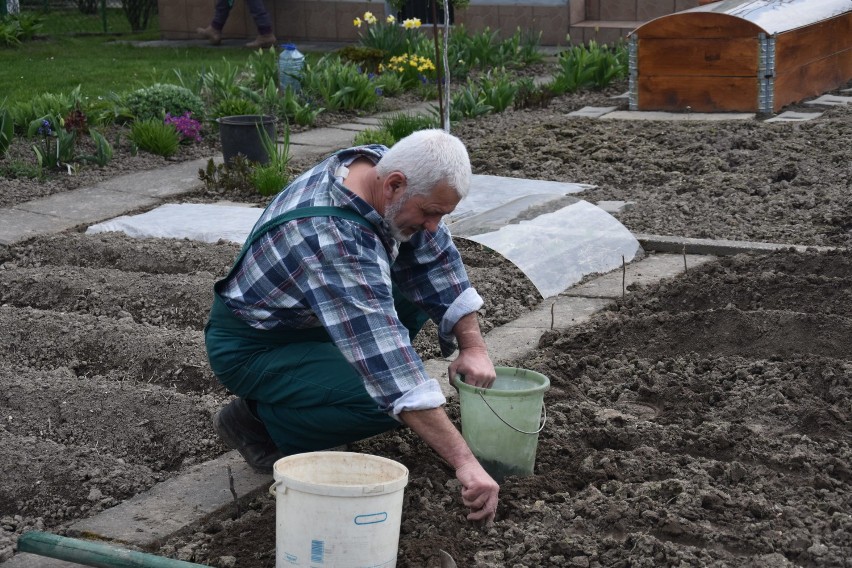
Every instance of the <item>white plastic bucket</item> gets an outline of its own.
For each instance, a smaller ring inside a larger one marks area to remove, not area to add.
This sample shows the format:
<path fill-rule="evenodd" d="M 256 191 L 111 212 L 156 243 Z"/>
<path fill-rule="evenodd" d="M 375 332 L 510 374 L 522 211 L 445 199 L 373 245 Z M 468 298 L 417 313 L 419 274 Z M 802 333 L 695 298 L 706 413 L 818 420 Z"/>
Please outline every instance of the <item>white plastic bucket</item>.
<path fill-rule="evenodd" d="M 275 482 L 269 491 L 276 496 L 276 568 L 299 566 L 382 568 L 396 566 L 404 489 L 408 481 L 408 469 L 400 463 L 382 457 L 357 453 L 328 451 L 298 454 L 282 458 L 274 464 L 273 475 Z"/>

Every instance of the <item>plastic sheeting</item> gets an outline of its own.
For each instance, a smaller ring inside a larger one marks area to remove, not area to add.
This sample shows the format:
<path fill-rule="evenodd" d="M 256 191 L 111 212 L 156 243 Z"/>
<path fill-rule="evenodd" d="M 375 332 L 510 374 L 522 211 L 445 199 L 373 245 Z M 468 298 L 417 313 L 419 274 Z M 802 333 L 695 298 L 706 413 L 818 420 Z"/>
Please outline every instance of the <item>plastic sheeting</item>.
<path fill-rule="evenodd" d="M 587 189 L 594 188 L 594 185 L 506 177 L 485 175 L 472 175 L 470 193 L 461 201 L 453 212 L 445 218 L 445 222 L 451 224 L 471 216 L 494 209 L 523 197 L 534 195 L 558 197 L 581 192 Z"/>
<path fill-rule="evenodd" d="M 635 237 L 616 219 L 598 207 L 585 201 L 579 201 L 557 211 L 539 216 L 531 220 L 505 226 L 493 232 L 467 237 L 500 253 L 521 269 L 545 298 L 559 294 L 589 274 L 609 272 L 636 258 L 642 251 L 641 246 Z"/>
<path fill-rule="evenodd" d="M 134 238 L 166 238 L 187 239 L 213 243 L 223 239 L 240 244 L 244 242 L 262 212 L 261 208 L 243 206 L 202 204 L 166 204 L 143 214 L 128 216 L 122 216 L 88 227 L 85 234 L 91 234 L 115 231 L 124 233 Z"/>
<path fill-rule="evenodd" d="M 593 186 L 586 185 L 474 175 L 471 192 L 445 220 L 454 236 L 464 236 L 485 245 L 506 257 L 526 274 L 544 297 L 556 295 L 581 280 L 585 275 L 612 270 L 634 259 L 641 250 L 639 243 L 624 226 L 601 208 L 568 195 Z M 226 204 L 166 204 L 146 213 L 120 217 L 90 226 L 86 234 L 120 231 L 137 238 L 171 238 L 215 242 L 225 239 L 242 245 L 262 212 L 260 208 Z"/>
<path fill-rule="evenodd" d="M 746 20 L 759 26 L 769 34 L 774 35 L 805 26 L 841 15 L 852 10 L 852 1 L 847 0 L 724 0 L 688 10 L 685 12 L 710 12 L 726 14 Z"/>

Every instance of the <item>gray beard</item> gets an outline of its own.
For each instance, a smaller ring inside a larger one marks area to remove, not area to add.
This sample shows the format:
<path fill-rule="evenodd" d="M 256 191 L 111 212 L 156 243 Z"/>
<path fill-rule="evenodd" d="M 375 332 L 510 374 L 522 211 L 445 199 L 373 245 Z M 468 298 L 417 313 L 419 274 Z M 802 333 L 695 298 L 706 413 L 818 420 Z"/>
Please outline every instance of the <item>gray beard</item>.
<path fill-rule="evenodd" d="M 396 202 L 388 206 L 384 215 L 383 218 L 389 229 L 392 237 L 399 242 L 408 242 L 414 235 L 404 235 L 399 227 L 395 222 L 395 218 L 409 197 L 405 195 Z"/>

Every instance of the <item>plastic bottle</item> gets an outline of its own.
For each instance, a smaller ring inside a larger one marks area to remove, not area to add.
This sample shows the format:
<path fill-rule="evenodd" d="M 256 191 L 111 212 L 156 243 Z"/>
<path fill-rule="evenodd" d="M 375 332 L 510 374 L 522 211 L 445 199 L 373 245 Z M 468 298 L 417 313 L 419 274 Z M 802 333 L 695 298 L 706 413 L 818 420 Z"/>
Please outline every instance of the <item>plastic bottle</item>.
<path fill-rule="evenodd" d="M 289 86 L 295 93 L 301 90 L 300 79 L 304 63 L 304 55 L 297 50 L 295 44 L 281 44 L 283 49 L 279 56 L 278 64 L 279 74 L 279 83 L 283 92 Z"/>

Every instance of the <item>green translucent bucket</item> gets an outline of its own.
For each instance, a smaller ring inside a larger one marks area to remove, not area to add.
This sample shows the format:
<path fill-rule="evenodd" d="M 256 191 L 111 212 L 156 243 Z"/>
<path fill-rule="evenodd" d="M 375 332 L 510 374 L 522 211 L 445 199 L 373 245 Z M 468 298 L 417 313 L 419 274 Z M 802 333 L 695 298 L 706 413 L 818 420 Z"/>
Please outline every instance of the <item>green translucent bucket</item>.
<path fill-rule="evenodd" d="M 453 378 L 453 383 L 458 390 L 461 414 L 462 434 L 467 443 L 485 470 L 500 484 L 508 476 L 528 476 L 533 474 L 539 433 L 543 429 L 546 418 L 543 401 L 544 393 L 550 386 L 550 381 L 546 376 L 531 370 L 507 367 L 496 367 L 497 377 L 491 388 L 487 389 L 466 385 L 458 376 Z"/>

